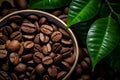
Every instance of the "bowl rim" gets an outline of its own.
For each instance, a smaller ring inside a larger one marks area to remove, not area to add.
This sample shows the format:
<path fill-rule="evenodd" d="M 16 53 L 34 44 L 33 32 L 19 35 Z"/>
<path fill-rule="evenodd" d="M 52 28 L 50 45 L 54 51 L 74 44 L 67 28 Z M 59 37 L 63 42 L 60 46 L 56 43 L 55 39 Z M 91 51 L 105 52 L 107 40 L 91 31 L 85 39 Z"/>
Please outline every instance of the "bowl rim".
<path fill-rule="evenodd" d="M 55 16 L 47 12 L 39 10 L 31 10 L 27 9 L 29 10 L 21 10 L 13 12 L 7 15 L 0 19 L 0 23 L 1 22 L 11 16 L 19 13 L 21 13 L 25 12 L 23 13 L 28 12 L 26 13 L 30 12 L 34 13 L 33 12 L 37 13 L 35 12 L 42 14 L 44 14 L 53 18 L 57 20 L 62 24 L 63 24 L 65 28 L 67 26 L 62 20 Z M 74 62 L 71 68 L 68 72 L 67 75 L 61 80 L 65 80 L 68 79 L 71 74 L 75 68 L 76 65 L 78 61 L 79 53 L 78 43 L 75 36 L 70 28 L 68 28 L 68 30 L 70 34 L 74 41 L 74 54 L 76 54 L 76 57 Z"/>

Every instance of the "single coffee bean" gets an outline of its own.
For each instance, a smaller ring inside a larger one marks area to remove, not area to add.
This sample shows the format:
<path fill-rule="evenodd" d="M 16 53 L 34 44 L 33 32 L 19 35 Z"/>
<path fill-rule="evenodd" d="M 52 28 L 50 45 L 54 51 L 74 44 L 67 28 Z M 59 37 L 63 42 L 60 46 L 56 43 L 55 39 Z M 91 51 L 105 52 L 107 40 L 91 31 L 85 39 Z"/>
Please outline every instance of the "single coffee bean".
<path fill-rule="evenodd" d="M 25 76 L 25 74 L 21 74 L 17 77 L 22 80 L 23 80 Z"/>
<path fill-rule="evenodd" d="M 11 22 L 13 23 L 10 23 L 11 28 L 14 30 L 19 30 L 20 26 L 18 26 L 15 22 Z"/>
<path fill-rule="evenodd" d="M 24 48 L 28 50 L 34 47 L 34 43 L 31 41 L 27 41 L 25 42 L 24 43 Z"/>
<path fill-rule="evenodd" d="M 20 41 L 22 38 L 22 33 L 18 31 L 15 32 L 10 35 L 10 37 L 12 40 L 16 40 Z"/>
<path fill-rule="evenodd" d="M 32 53 L 28 53 L 28 54 L 21 56 L 22 60 L 23 61 L 27 61 L 32 60 L 33 56 L 33 54 Z"/>
<path fill-rule="evenodd" d="M 47 56 L 43 58 L 42 59 L 42 63 L 45 65 L 49 65 L 53 63 L 53 59 L 51 57 Z"/>
<path fill-rule="evenodd" d="M 37 52 L 42 52 L 42 49 L 40 45 L 39 44 L 35 44 L 34 47 L 34 51 Z"/>
<path fill-rule="evenodd" d="M 27 9 L 28 7 L 28 0 L 13 0 L 14 5 L 19 9 Z"/>
<path fill-rule="evenodd" d="M 30 77 L 31 76 L 30 72 L 27 72 L 25 73 L 27 77 Z"/>
<path fill-rule="evenodd" d="M 0 59 L 3 59 L 7 57 L 8 52 L 5 50 L 0 50 Z"/>
<path fill-rule="evenodd" d="M 57 31 L 58 29 L 56 25 L 55 24 L 51 24 L 51 26 L 52 26 L 54 31 Z"/>
<path fill-rule="evenodd" d="M 84 69 L 87 69 L 89 66 L 86 61 L 83 60 L 80 64 L 82 65 L 80 66 Z"/>
<path fill-rule="evenodd" d="M 18 50 L 18 54 L 20 57 L 23 53 L 24 51 L 24 47 L 23 44 L 25 43 L 21 42 L 19 52 Z"/>
<path fill-rule="evenodd" d="M 56 56 L 57 55 L 53 52 L 52 52 L 48 55 L 52 58 L 55 58 Z"/>
<path fill-rule="evenodd" d="M 40 40 L 42 43 L 46 43 L 50 40 L 48 36 L 42 33 L 40 33 L 39 36 Z"/>
<path fill-rule="evenodd" d="M 51 45 L 49 43 L 47 44 L 42 47 L 42 51 L 44 55 L 48 55 L 51 51 Z"/>
<path fill-rule="evenodd" d="M 64 12 L 67 16 L 69 8 L 67 6 L 64 10 Z"/>
<path fill-rule="evenodd" d="M 35 69 L 35 71 L 39 74 L 41 74 L 45 72 L 45 69 L 43 65 L 42 64 L 38 64 Z"/>
<path fill-rule="evenodd" d="M 4 71 L 0 71 L 0 80 L 10 80 L 10 78 L 8 74 Z"/>
<path fill-rule="evenodd" d="M 66 24 L 68 15 L 62 14 L 64 15 L 60 15 L 58 18 L 59 18 L 65 22 Z"/>
<path fill-rule="evenodd" d="M 30 80 L 36 80 L 36 76 L 37 75 L 33 74 L 30 76 Z"/>
<path fill-rule="evenodd" d="M 51 35 L 53 31 L 53 28 L 51 26 L 44 24 L 40 27 L 41 32 L 45 33 L 43 34 Z"/>
<path fill-rule="evenodd" d="M 33 22 L 33 21 L 37 21 L 38 20 L 38 16 L 33 14 L 32 14 L 28 16 L 27 19 Z"/>
<path fill-rule="evenodd" d="M 8 40 L 6 43 L 6 49 L 11 52 L 14 52 L 15 50 L 15 52 L 19 50 L 20 48 L 20 44 L 18 40 L 11 40 L 13 41 Z"/>
<path fill-rule="evenodd" d="M 20 74 L 25 72 L 27 67 L 25 64 L 21 63 L 19 63 L 14 69 L 16 73 Z"/>
<path fill-rule="evenodd" d="M 34 39 L 35 36 L 33 35 L 23 35 L 23 38 L 26 40 L 30 40 Z"/>
<path fill-rule="evenodd" d="M 68 32 L 65 31 L 65 30 L 61 28 L 57 29 L 60 31 L 65 39 L 69 39 L 70 38 L 70 34 L 69 36 Z"/>
<path fill-rule="evenodd" d="M 75 66 L 75 73 L 77 76 L 81 75 L 82 71 L 82 68 L 80 64 L 77 64 L 76 68 Z"/>
<path fill-rule="evenodd" d="M 29 72 L 32 72 L 34 68 L 30 66 L 28 67 L 27 68 L 26 70 Z"/>
<path fill-rule="evenodd" d="M 70 56 L 64 59 L 64 61 L 70 64 L 73 64 L 75 60 L 76 56 L 76 54 L 71 54 Z"/>
<path fill-rule="evenodd" d="M 85 57 L 84 59 L 85 63 L 86 61 L 89 66 L 91 63 L 91 61 L 89 57 Z"/>
<path fill-rule="evenodd" d="M 35 32 L 36 30 L 36 26 L 34 24 L 30 23 L 22 23 L 21 29 L 24 33 L 31 34 Z"/>
<path fill-rule="evenodd" d="M 62 11 L 58 10 L 55 11 L 51 13 L 56 16 L 60 16 L 62 13 Z"/>
<path fill-rule="evenodd" d="M 54 59 L 54 64 L 59 64 L 63 59 L 62 55 L 58 54 Z"/>
<path fill-rule="evenodd" d="M 0 34 L 0 44 L 5 44 L 8 39 L 9 38 L 1 33 Z"/>
<path fill-rule="evenodd" d="M 57 42 L 60 40 L 61 40 L 62 36 L 62 33 L 58 31 L 56 31 L 52 33 L 51 37 L 52 41 Z"/>
<path fill-rule="evenodd" d="M 9 61 L 8 59 L 6 62 L 1 65 L 1 70 L 5 71 L 5 72 L 9 71 L 10 67 L 9 64 L 10 66 Z"/>
<path fill-rule="evenodd" d="M 40 42 L 40 34 L 37 34 L 34 39 L 34 43 L 39 44 Z"/>
<path fill-rule="evenodd" d="M 13 65 L 17 65 L 19 62 L 19 55 L 17 53 L 13 52 L 11 53 L 10 53 L 9 57 L 10 61 Z"/>
<path fill-rule="evenodd" d="M 0 50 L 6 49 L 5 48 L 5 44 L 3 45 L 0 44 Z"/>
<path fill-rule="evenodd" d="M 66 76 L 67 72 L 66 71 L 62 71 L 58 73 L 57 76 L 57 80 L 60 80 Z"/>
<path fill-rule="evenodd" d="M 35 23 L 37 33 L 41 32 L 40 31 L 40 27 L 38 21 L 35 21 L 34 25 Z"/>
<path fill-rule="evenodd" d="M 63 45 L 68 46 L 72 45 L 72 40 L 70 39 L 71 40 L 62 39 L 61 42 Z"/>
<path fill-rule="evenodd" d="M 44 58 L 44 57 L 43 53 L 37 52 L 35 52 L 35 54 L 33 56 L 34 61 L 37 63 L 41 63 L 42 62 L 42 58 Z"/>
<path fill-rule="evenodd" d="M 56 67 L 53 65 L 52 66 L 48 68 L 48 72 L 49 76 L 51 76 L 53 78 L 57 76 L 57 72 L 58 72 Z"/>
<path fill-rule="evenodd" d="M 35 62 L 32 60 L 29 61 L 25 63 L 29 66 L 35 66 Z"/>
<path fill-rule="evenodd" d="M 42 78 L 42 80 L 50 80 L 50 77 L 47 75 L 43 75 Z"/>
<path fill-rule="evenodd" d="M 62 61 L 61 64 L 62 68 L 65 70 L 69 71 L 71 68 L 70 64 L 69 64 L 66 62 Z"/>
<path fill-rule="evenodd" d="M 62 49 L 62 45 L 59 43 L 54 43 L 52 46 L 52 51 L 56 53 L 57 52 L 58 52 Z"/>
<path fill-rule="evenodd" d="M 11 73 L 10 76 L 12 80 L 19 80 L 16 74 L 15 73 Z"/>
<path fill-rule="evenodd" d="M 15 22 L 20 24 L 22 21 L 23 20 L 21 16 L 19 15 L 12 15 L 14 16 L 10 16 L 8 19 L 9 22 Z"/>
<path fill-rule="evenodd" d="M 68 47 L 62 47 L 61 51 L 60 52 L 61 54 L 68 53 L 68 54 L 72 52 L 72 49 Z"/>
<path fill-rule="evenodd" d="M 45 23 L 46 23 L 47 19 L 46 17 L 41 17 L 39 20 L 39 24 L 41 25 Z"/>

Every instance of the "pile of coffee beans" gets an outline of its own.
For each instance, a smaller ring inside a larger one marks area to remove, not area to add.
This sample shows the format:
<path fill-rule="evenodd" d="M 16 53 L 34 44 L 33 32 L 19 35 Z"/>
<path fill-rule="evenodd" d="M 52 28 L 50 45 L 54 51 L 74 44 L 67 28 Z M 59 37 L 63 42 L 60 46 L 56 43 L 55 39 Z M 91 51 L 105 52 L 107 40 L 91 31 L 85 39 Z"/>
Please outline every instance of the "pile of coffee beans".
<path fill-rule="evenodd" d="M 22 15 L 17 14 L 10 17 L 9 17 L 5 25 L 2 25 L 0 28 L 0 80 L 59 80 L 63 79 L 66 75 L 71 69 L 71 68 L 74 63 L 76 57 L 74 53 L 74 48 L 72 39 L 70 35 L 65 29 L 51 21 L 46 17 L 42 16 L 39 16 L 35 14 L 30 14 L 23 17 Z"/>

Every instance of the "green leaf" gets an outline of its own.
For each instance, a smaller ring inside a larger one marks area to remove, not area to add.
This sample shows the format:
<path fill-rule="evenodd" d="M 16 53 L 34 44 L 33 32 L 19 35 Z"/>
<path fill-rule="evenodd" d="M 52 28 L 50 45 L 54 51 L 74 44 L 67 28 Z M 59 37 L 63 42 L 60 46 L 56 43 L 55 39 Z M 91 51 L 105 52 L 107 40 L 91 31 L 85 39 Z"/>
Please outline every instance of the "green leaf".
<path fill-rule="evenodd" d="M 119 24 L 120 24 L 120 14 L 117 15 L 117 16 Z"/>
<path fill-rule="evenodd" d="M 116 50 L 113 50 L 111 54 L 106 57 L 105 60 L 113 69 L 118 70 L 120 71 L 120 40 L 119 43 L 115 49 Z"/>
<path fill-rule="evenodd" d="M 67 5 L 73 0 L 65 0 L 67 1 L 61 0 L 30 0 L 30 6 L 29 7 L 33 9 L 35 8 L 36 9 L 53 9 L 62 7 Z"/>
<path fill-rule="evenodd" d="M 119 33 L 119 29 L 118 25 L 115 20 L 111 17 L 109 16 L 110 17 L 102 18 L 101 18 L 95 21 L 91 26 L 90 30 L 88 32 L 87 39 L 87 43 L 88 51 L 89 51 L 92 63 L 92 69 L 94 70 L 95 65 L 102 59 L 107 56 L 107 55 L 111 53 L 111 52 L 116 46 L 117 45 L 120 38 Z"/>
<path fill-rule="evenodd" d="M 88 20 L 92 18 L 98 13 L 100 5 L 100 0 L 73 0 L 70 5 L 70 8 L 68 14 L 68 18 L 67 27 L 71 27 L 70 26 L 79 22 L 87 21 Z"/>

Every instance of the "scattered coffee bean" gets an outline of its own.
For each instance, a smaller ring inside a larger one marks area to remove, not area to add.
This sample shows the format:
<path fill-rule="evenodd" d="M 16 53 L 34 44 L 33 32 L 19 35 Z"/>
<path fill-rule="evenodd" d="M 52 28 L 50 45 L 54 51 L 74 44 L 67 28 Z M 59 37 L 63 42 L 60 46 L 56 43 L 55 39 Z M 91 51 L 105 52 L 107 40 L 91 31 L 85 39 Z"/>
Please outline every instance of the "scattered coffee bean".
<path fill-rule="evenodd" d="M 16 74 L 15 73 L 11 73 L 10 75 L 12 80 L 18 80 L 18 78 Z"/>
<path fill-rule="evenodd" d="M 10 62 L 14 65 L 17 65 L 19 62 L 19 55 L 17 53 L 13 52 L 9 55 Z"/>
<path fill-rule="evenodd" d="M 56 31 L 52 33 L 51 37 L 52 41 L 57 42 L 60 40 L 61 40 L 62 36 L 62 33 L 58 31 Z"/>
<path fill-rule="evenodd" d="M 47 43 L 49 41 L 49 37 L 46 35 L 42 33 L 40 33 L 39 36 L 41 42 L 43 43 Z"/>
<path fill-rule="evenodd" d="M 47 19 L 46 17 L 42 17 L 39 19 L 39 23 L 40 25 L 46 23 Z"/>
<path fill-rule="evenodd" d="M 44 58 L 44 57 L 43 53 L 37 52 L 35 52 L 35 54 L 33 56 L 34 61 L 37 63 L 41 63 L 42 62 L 42 58 Z"/>
<path fill-rule="evenodd" d="M 64 78 L 67 73 L 66 71 L 62 71 L 58 73 L 57 76 L 57 80 L 62 80 L 60 79 Z"/>
<path fill-rule="evenodd" d="M 17 65 L 16 66 L 14 69 L 16 73 L 20 74 L 25 72 L 26 70 L 26 65 L 22 63 L 20 63 Z"/>
<path fill-rule="evenodd" d="M 38 64 L 35 69 L 38 74 L 41 74 L 45 72 L 45 69 L 42 64 Z"/>
<path fill-rule="evenodd" d="M 58 10 L 55 11 L 51 13 L 56 16 L 60 16 L 62 13 L 62 11 Z"/>
<path fill-rule="evenodd" d="M 10 35 L 10 37 L 12 40 L 16 40 L 20 41 L 22 38 L 22 33 L 21 33 L 18 31 L 15 32 Z"/>
<path fill-rule="evenodd" d="M 47 56 L 43 58 L 42 59 L 42 63 L 45 65 L 49 65 L 53 63 L 53 59 L 51 57 Z"/>
<path fill-rule="evenodd" d="M 34 43 L 31 41 L 26 41 L 24 44 L 24 48 L 28 50 L 34 47 Z"/>
<path fill-rule="evenodd" d="M 0 50 L 0 59 L 3 59 L 7 57 L 8 52 L 5 50 Z"/>
<path fill-rule="evenodd" d="M 48 68 L 48 74 L 53 78 L 57 76 L 57 72 L 58 72 L 56 67 L 53 65 L 52 66 Z"/>

